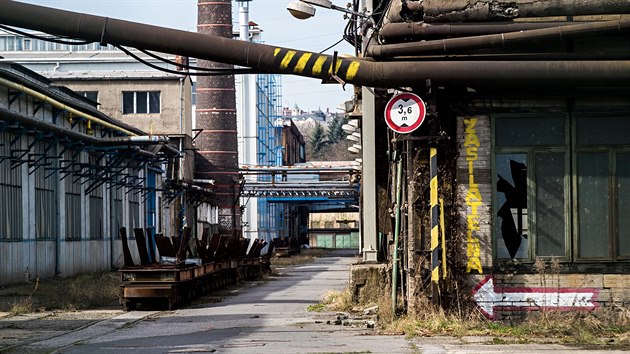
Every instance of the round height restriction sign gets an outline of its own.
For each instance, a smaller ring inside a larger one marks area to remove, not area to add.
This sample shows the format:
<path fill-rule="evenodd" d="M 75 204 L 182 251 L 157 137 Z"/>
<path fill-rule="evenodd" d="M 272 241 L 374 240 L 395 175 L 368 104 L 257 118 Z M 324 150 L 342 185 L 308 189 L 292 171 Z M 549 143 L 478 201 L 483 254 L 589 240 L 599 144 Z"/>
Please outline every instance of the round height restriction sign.
<path fill-rule="evenodd" d="M 385 120 L 390 129 L 399 133 L 409 133 L 417 129 L 423 123 L 426 113 L 426 108 L 423 100 L 417 95 L 410 93 L 404 93 L 393 96 L 385 107 Z"/>

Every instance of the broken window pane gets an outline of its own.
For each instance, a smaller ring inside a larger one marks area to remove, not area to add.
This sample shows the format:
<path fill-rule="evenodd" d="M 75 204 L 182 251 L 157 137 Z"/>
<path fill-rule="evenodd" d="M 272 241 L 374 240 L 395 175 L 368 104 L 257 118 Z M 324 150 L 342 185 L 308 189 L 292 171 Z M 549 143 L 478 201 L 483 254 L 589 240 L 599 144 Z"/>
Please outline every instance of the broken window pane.
<path fill-rule="evenodd" d="M 527 182 L 527 154 L 522 153 L 514 154 L 496 154 L 497 175 L 497 219 L 497 258 L 529 258 L 528 231 Z"/>

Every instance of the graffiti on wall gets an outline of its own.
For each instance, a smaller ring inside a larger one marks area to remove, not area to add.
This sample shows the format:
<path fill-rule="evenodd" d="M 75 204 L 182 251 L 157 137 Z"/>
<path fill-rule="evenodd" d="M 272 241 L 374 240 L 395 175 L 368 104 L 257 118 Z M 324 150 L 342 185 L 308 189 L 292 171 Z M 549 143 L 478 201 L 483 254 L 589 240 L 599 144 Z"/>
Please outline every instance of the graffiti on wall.
<path fill-rule="evenodd" d="M 468 274 L 474 270 L 482 275 L 482 266 L 480 257 L 481 247 L 477 234 L 480 230 L 480 223 L 479 208 L 482 204 L 483 200 L 477 183 L 475 183 L 474 164 L 478 157 L 478 150 L 480 143 L 476 133 L 477 118 L 468 118 L 464 119 L 465 137 L 464 147 L 466 152 L 466 160 L 468 164 L 468 190 L 465 197 L 468 212 L 467 215 L 467 256 L 468 258 L 466 270 Z"/>
<path fill-rule="evenodd" d="M 499 288 L 494 286 L 493 280 L 492 276 L 486 276 L 473 290 L 473 297 L 480 309 L 488 318 L 495 318 L 495 311 L 533 311 L 542 309 L 560 311 L 585 310 L 595 310 L 600 304 L 593 300 L 599 294 L 599 289 L 581 288 L 559 288 L 555 287 L 539 288 L 521 287 Z"/>

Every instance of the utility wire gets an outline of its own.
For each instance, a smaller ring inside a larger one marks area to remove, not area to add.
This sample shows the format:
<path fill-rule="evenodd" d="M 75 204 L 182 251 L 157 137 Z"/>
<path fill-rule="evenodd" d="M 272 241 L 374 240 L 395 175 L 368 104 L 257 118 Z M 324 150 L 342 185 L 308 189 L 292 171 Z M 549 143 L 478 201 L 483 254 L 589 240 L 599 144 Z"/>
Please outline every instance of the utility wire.
<path fill-rule="evenodd" d="M 201 73 L 194 73 L 186 71 L 180 71 L 168 69 L 159 66 L 146 61 L 133 53 L 127 49 L 121 46 L 114 44 L 113 45 L 117 48 L 122 51 L 129 56 L 142 63 L 154 69 L 173 74 L 177 75 L 206 76 L 216 76 L 229 75 L 246 74 L 250 74 L 259 73 L 255 70 L 250 68 L 240 69 L 227 69 L 223 71 L 217 71 Z"/>
<path fill-rule="evenodd" d="M 325 49 L 320 51 L 319 53 L 321 54 L 332 48 L 336 46 L 340 43 L 346 39 L 344 38 L 342 38 L 336 42 Z"/>
<path fill-rule="evenodd" d="M 0 25 L 0 28 L 4 30 L 12 33 L 17 34 L 31 38 L 60 44 L 75 45 L 82 45 L 94 43 L 94 41 L 82 41 L 74 40 L 70 41 L 58 39 L 50 37 L 46 37 L 40 36 L 30 33 L 21 31 L 4 25 Z"/>
<path fill-rule="evenodd" d="M 186 69 L 199 71 L 218 72 L 226 71 L 231 72 L 236 69 L 218 68 L 205 68 L 197 66 L 193 66 L 186 64 L 182 63 L 178 63 L 169 59 L 160 56 L 152 52 L 142 49 L 137 49 L 147 55 L 151 57 L 166 63 L 184 68 Z"/>
<path fill-rule="evenodd" d="M 143 49 L 138 49 L 142 52 L 150 56 L 163 62 L 182 67 L 187 69 L 199 71 L 205 71 L 205 73 L 186 72 L 167 69 L 154 64 L 150 63 L 136 55 L 120 45 L 110 43 L 115 47 L 122 51 L 129 56 L 142 63 L 154 69 L 173 74 L 191 76 L 216 76 L 227 75 L 248 74 L 259 73 L 252 68 L 236 69 L 226 69 L 216 68 L 216 69 L 196 67 L 181 63 L 177 63 L 165 58 L 159 56 Z M 0 28 L 8 32 L 39 40 L 60 44 L 69 45 L 84 45 L 94 43 L 94 41 L 81 41 L 71 40 L 71 41 L 49 37 L 45 37 L 22 31 L 4 25 L 0 25 Z"/>

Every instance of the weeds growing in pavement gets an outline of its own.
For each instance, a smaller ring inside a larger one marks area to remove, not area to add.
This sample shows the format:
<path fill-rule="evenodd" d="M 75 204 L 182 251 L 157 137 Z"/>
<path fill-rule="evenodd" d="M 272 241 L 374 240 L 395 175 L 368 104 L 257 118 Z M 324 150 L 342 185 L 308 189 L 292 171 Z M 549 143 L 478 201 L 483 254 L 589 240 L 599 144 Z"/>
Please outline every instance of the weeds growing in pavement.
<path fill-rule="evenodd" d="M 608 307 L 589 312 L 566 312 L 548 311 L 544 313 L 539 311 L 531 313 L 523 318 L 520 322 L 508 324 L 503 322 L 488 319 L 475 309 L 461 315 L 454 313 L 449 313 L 428 304 L 414 316 L 405 315 L 388 322 L 382 321 L 388 316 L 381 316 L 379 306 L 379 323 L 381 332 L 387 334 L 403 334 L 409 336 L 452 336 L 456 337 L 475 336 L 490 336 L 489 343 L 525 343 L 529 342 L 560 343 L 585 347 L 592 347 L 616 349 L 630 349 L 630 309 L 619 306 Z"/>
<path fill-rule="evenodd" d="M 117 272 L 100 273 L 88 274 L 65 278 L 57 278 L 40 280 L 37 276 L 32 284 L 21 284 L 7 288 L 3 297 L 14 297 L 9 312 L 16 315 L 34 312 L 42 310 L 75 310 L 117 306 L 120 286 L 120 279 Z"/>

